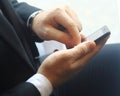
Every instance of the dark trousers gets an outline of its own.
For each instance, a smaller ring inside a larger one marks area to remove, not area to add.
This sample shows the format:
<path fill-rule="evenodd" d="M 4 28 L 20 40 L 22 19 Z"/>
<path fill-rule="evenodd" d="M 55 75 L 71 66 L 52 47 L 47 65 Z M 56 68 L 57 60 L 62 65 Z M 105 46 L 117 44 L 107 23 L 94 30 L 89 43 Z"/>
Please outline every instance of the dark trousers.
<path fill-rule="evenodd" d="M 71 80 L 59 87 L 56 91 L 56 96 L 120 96 L 120 44 L 107 44 L 109 45 L 105 45 L 105 47 L 91 60 L 77 76 Z"/>

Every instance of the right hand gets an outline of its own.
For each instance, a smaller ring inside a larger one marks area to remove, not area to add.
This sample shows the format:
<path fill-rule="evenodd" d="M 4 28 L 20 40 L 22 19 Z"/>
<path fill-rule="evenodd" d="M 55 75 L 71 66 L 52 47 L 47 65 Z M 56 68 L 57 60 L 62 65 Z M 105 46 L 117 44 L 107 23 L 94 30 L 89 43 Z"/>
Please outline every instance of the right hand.
<path fill-rule="evenodd" d="M 64 82 L 72 77 L 79 72 L 92 57 L 102 48 L 105 43 L 107 39 L 107 38 L 105 39 L 97 45 L 92 41 L 85 41 L 79 44 L 73 48 L 55 52 L 49 56 L 45 59 L 38 70 L 38 73 L 42 74 L 48 78 L 53 86 L 53 87 L 57 87 L 58 86 Z"/>
<path fill-rule="evenodd" d="M 32 29 L 35 33 L 39 37 L 44 40 L 55 40 L 65 44 L 68 47 L 66 48 L 71 48 L 75 46 L 80 43 L 81 39 L 80 35 L 79 34 L 79 33 L 82 29 L 82 27 L 77 15 L 76 14 L 69 6 L 61 6 L 41 12 L 36 16 L 35 17 L 33 20 L 32 25 Z"/>

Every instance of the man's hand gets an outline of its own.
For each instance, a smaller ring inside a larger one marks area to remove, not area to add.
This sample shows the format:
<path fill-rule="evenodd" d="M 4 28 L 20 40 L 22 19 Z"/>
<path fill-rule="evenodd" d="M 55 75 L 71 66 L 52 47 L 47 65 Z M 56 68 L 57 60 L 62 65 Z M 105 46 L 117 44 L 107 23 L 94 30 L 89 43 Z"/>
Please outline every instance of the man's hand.
<path fill-rule="evenodd" d="M 82 28 L 81 29 L 81 25 L 77 16 L 74 11 L 67 6 L 61 6 L 63 7 L 59 7 L 44 11 L 40 13 L 33 19 L 32 28 L 33 30 L 41 39 L 46 40 L 55 40 L 60 42 L 66 44 L 67 48 L 71 48 L 80 43 L 81 39 L 80 35 L 79 37 L 79 32 L 80 32 Z"/>
<path fill-rule="evenodd" d="M 45 59 L 38 70 L 38 73 L 42 74 L 48 78 L 53 86 L 53 87 L 57 87 L 58 86 L 64 82 L 77 74 L 85 65 L 102 47 L 105 43 L 107 39 L 108 38 L 106 38 L 97 45 L 94 42 L 90 41 L 86 41 L 81 43 L 74 47 L 75 48 L 59 51 L 55 52 L 49 56 L 49 57 Z"/>

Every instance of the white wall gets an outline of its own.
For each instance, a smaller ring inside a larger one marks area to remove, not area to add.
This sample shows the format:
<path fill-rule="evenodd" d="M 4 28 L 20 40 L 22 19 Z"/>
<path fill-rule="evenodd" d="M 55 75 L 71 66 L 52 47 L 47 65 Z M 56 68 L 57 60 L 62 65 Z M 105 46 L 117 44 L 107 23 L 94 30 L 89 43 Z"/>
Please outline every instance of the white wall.
<path fill-rule="evenodd" d="M 120 0 L 117 0 L 117 4 L 118 10 L 119 20 L 119 24 L 120 22 Z"/>
<path fill-rule="evenodd" d="M 120 2 L 120 1 L 112 0 L 17 0 L 21 2 L 22 1 L 28 2 L 30 4 L 43 9 L 45 10 L 50 8 L 53 7 L 61 5 L 65 5 L 66 4 L 70 6 L 71 8 L 75 10 L 78 15 L 81 22 L 83 26 L 83 28 L 82 33 L 86 35 L 87 35 L 91 33 L 99 28 L 104 25 L 107 25 L 109 28 L 112 34 L 111 34 L 110 38 L 107 43 L 120 43 L 120 24 L 119 22 L 120 10 L 117 9 L 120 9 Z M 49 51 L 53 51 L 55 48 L 62 49 L 63 45 L 60 44 L 53 41 L 52 42 L 51 41 L 52 45 L 50 43 Z M 46 51 L 47 53 L 48 48 L 49 47 L 45 47 L 46 49 L 45 53 Z M 45 46 L 49 44 L 48 42 L 43 45 Z M 40 47 L 39 45 L 38 43 L 38 47 Z M 119 4 L 119 6 L 117 5 Z"/>

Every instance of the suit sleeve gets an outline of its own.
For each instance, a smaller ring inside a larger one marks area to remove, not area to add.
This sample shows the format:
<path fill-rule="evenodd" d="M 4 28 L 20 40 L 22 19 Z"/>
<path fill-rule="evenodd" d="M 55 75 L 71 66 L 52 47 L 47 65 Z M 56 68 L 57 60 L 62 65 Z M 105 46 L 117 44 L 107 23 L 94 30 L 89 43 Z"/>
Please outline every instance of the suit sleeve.
<path fill-rule="evenodd" d="M 27 21 L 29 17 L 32 13 L 36 11 L 41 10 L 41 9 L 35 7 L 27 4 L 28 3 L 22 2 L 18 3 L 18 1 L 16 0 L 11 0 L 12 3 L 16 11 L 24 21 L 25 22 L 27 23 Z"/>
<path fill-rule="evenodd" d="M 30 15 L 35 12 L 39 10 L 42 10 L 40 9 L 35 7 L 27 4 L 28 3 L 22 2 L 20 3 L 16 0 L 11 0 L 12 3 L 14 8 L 15 8 L 15 10 L 19 15 L 26 25 L 27 25 L 27 21 Z M 44 40 L 41 39 L 30 29 L 32 37 L 35 42 L 41 42 Z M 21 12 L 21 10 L 22 10 L 22 11 Z"/>
<path fill-rule="evenodd" d="M 41 95 L 37 89 L 35 88 L 37 87 L 33 87 L 35 86 L 30 83 L 26 82 L 24 83 L 23 83 L 8 91 L 0 95 L 1 96 L 41 96 Z"/>
<path fill-rule="evenodd" d="M 41 96 L 40 93 L 35 86 L 30 83 L 24 82 L 22 83 L 18 84 L 20 85 L 15 85 L 15 87 L 13 88 L 10 87 L 9 90 L 4 90 L 4 93 L 2 90 L 2 93 L 0 89 L 0 96 Z M 32 7 L 31 7 L 25 3 L 20 3 L 20 4 L 15 0 L 11 0 L 11 1 L 14 6 L 16 10 L 20 15 L 24 21 L 26 21 L 30 14 L 35 11 L 39 9 Z M 21 9 L 23 12 L 20 12 Z M 26 9 L 24 10 L 23 10 L 23 8 Z M 24 12 L 26 11 L 25 10 L 26 10 L 28 11 Z M 28 10 L 27 9 L 28 9 L 30 10 Z"/>

